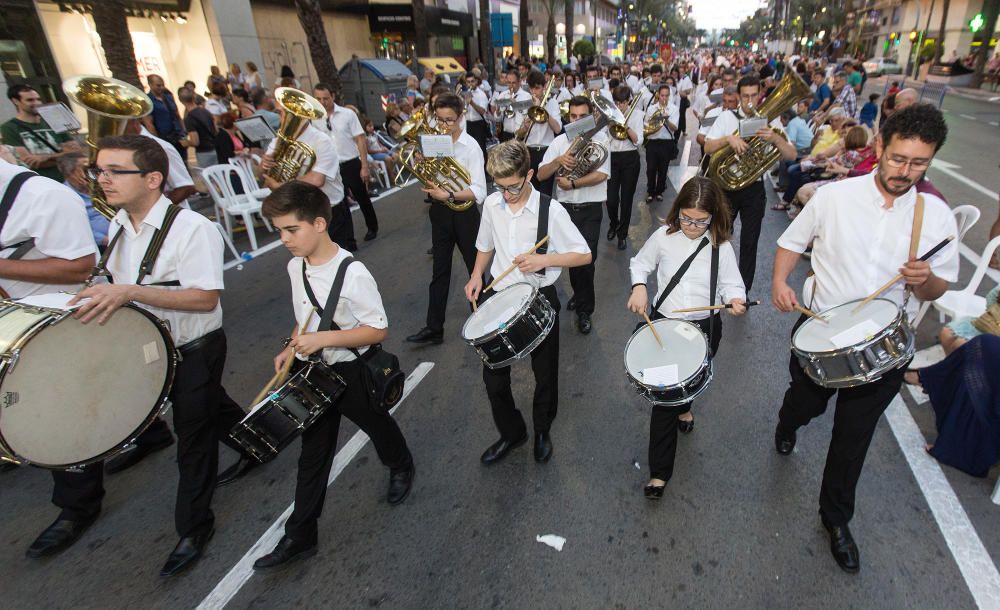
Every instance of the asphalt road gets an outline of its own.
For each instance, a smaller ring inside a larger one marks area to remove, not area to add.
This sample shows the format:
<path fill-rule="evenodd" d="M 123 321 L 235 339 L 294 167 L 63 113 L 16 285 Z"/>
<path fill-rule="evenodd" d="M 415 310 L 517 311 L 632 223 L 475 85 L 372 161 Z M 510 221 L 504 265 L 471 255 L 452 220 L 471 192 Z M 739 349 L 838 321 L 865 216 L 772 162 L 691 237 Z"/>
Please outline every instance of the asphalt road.
<path fill-rule="evenodd" d="M 857 516 L 851 525 L 861 549 L 862 572 L 851 577 L 836 568 L 817 514 L 817 494 L 831 426 L 830 414 L 802 430 L 793 456 L 777 456 L 771 437 L 786 383 L 789 335 L 794 318 L 761 305 L 739 320 L 726 316 L 713 384 L 696 406 L 696 430 L 680 439 L 677 469 L 661 503 L 644 500 L 648 407 L 630 388 L 623 371 L 623 347 L 638 318 L 625 310 L 629 259 L 665 214 L 668 202 L 637 205 L 626 253 L 602 239 L 597 258 L 598 307 L 591 336 L 577 334 L 571 314 L 561 316 L 560 411 L 552 431 L 555 453 L 550 464 L 536 465 L 528 445 L 490 469 L 479 464 L 480 452 L 496 439 L 476 354 L 458 335 L 469 311 L 458 295 L 465 274 L 456 258 L 444 345 L 412 348 L 402 338 L 423 326 L 430 269 L 430 228 L 419 192 L 412 187 L 377 202 L 382 232 L 357 253 L 378 280 L 390 319 L 389 345 L 410 372 L 422 361 L 435 366 L 400 407 L 396 416 L 416 458 L 417 474 L 412 495 L 398 508 L 384 501 L 388 476 L 367 444 L 331 485 L 321 523 L 319 555 L 278 573 L 252 576 L 234 595 L 228 607 L 404 608 L 879 607 L 974 607 L 974 600 L 894 436 L 884 422 L 879 426 L 859 488 Z M 156 575 L 176 541 L 172 515 L 177 476 L 172 451 L 160 452 L 130 471 L 109 478 L 102 516 L 77 544 L 56 558 L 38 561 L 24 559 L 24 549 L 58 513 L 48 502 L 52 480 L 47 472 L 27 467 L 0 476 L 5 519 L 0 526 L 0 584 L 5 608 L 195 608 L 291 503 L 298 446 L 293 445 L 273 462 L 215 494 L 217 532 L 200 564 L 180 577 L 165 581 Z M 270 360 L 292 325 L 285 251 L 281 248 L 226 273 L 225 312 L 230 349 L 224 384 L 245 405 L 270 376 Z M 988 498 L 994 479 L 976 480 L 946 468 L 946 474 L 995 563 L 1000 556 L 1000 519 Z M 782 213 L 767 212 L 753 297 L 767 301 L 773 244 L 788 222 Z M 531 377 L 527 363 L 515 366 L 515 398 L 530 411 Z M 930 407 L 907 404 L 926 436 L 934 437 Z M 567 538 L 561 553 L 534 539 L 547 533 Z M 937 324 L 928 320 L 920 335 L 927 345 Z M 963 139 L 958 124 L 942 156 Z M 356 430 L 346 423 L 341 432 L 342 445 Z M 963 151 L 955 163 L 976 167 Z M 568 279 L 558 282 L 565 304 Z M 223 447 L 223 465 L 234 457 Z"/>

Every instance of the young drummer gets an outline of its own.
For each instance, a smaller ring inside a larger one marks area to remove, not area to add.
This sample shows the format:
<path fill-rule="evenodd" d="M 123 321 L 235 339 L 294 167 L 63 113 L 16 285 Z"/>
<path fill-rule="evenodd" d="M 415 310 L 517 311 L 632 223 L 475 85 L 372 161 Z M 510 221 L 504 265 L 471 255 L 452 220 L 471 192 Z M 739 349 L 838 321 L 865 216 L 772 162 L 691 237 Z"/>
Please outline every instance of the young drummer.
<path fill-rule="evenodd" d="M 295 357 L 291 375 L 316 353 L 346 382 L 346 389 L 337 402 L 303 432 L 293 511 L 285 525 L 285 534 L 272 552 L 258 559 L 254 569 L 267 569 L 316 554 L 317 522 L 323 509 L 328 479 L 336 449 L 341 416 L 346 416 L 371 438 L 382 463 L 391 469 L 387 501 L 394 506 L 408 496 L 414 474 L 413 460 L 399 426 L 390 415 L 378 412 L 370 406 L 362 377 L 362 364 L 355 355 L 355 350 L 363 356 L 371 346 L 384 340 L 387 335 L 387 318 L 375 280 L 363 264 L 352 260 L 352 255 L 330 239 L 327 228 L 331 215 L 330 201 L 321 189 L 301 181 L 292 181 L 281 186 L 264 200 L 262 212 L 280 232 L 281 240 L 293 256 L 287 267 L 292 287 L 292 303 L 297 325 L 289 345 L 274 358 L 275 371 L 281 370 L 288 358 Z M 330 305 L 327 300 L 341 265 L 348 265 L 333 318 L 338 330 L 318 328 L 322 310 Z M 300 333 L 303 324 L 309 325 Z"/>
<path fill-rule="evenodd" d="M 732 226 L 724 192 L 708 178 L 697 177 L 691 179 L 682 187 L 665 220 L 665 229 L 655 231 L 630 264 L 632 291 L 626 307 L 631 311 L 640 314 L 647 311 L 649 304 L 646 280 L 655 267 L 658 291 L 651 318 L 683 319 L 697 324 L 711 341 L 710 347 L 713 357 L 718 348 L 721 337 L 721 315 L 706 311 L 672 315 L 673 310 L 709 306 L 712 295 L 712 267 L 717 266 L 716 294 L 723 303 L 733 304 L 728 313 L 737 316 L 745 313 L 745 289 L 730 239 Z M 644 495 L 651 500 L 661 499 L 666 484 L 672 476 L 676 451 L 678 430 L 692 432 L 694 425 L 690 402 L 678 407 L 654 406 L 651 411 L 648 457 L 651 478 L 644 490 Z M 672 287 L 664 298 L 663 293 L 667 287 Z M 686 270 L 682 270 L 689 259 L 690 263 Z"/>
<path fill-rule="evenodd" d="M 563 268 L 587 265 L 592 259 L 586 242 L 564 208 L 556 201 L 543 196 L 531 186 L 530 154 L 526 146 L 515 139 L 492 149 L 487 165 L 499 191 L 486 198 L 476 243 L 477 255 L 471 278 L 464 288 L 470 302 L 479 299 L 483 286 L 482 278 L 492 258 L 491 275 L 498 278 L 512 263 L 518 267 L 496 284 L 495 289 L 499 291 L 518 283 L 530 283 L 536 286 L 557 312 L 553 329 L 531 354 L 535 384 L 533 408 L 534 440 L 534 457 L 537 462 L 547 462 L 553 453 L 549 430 L 557 412 L 558 394 L 559 322 L 560 303 L 554 286 Z M 494 464 L 527 440 L 526 424 L 512 397 L 510 367 L 491 369 L 484 365 L 483 374 L 495 424 L 502 436 L 481 455 L 483 464 Z M 527 254 L 542 235 L 550 239 L 533 254 Z"/>

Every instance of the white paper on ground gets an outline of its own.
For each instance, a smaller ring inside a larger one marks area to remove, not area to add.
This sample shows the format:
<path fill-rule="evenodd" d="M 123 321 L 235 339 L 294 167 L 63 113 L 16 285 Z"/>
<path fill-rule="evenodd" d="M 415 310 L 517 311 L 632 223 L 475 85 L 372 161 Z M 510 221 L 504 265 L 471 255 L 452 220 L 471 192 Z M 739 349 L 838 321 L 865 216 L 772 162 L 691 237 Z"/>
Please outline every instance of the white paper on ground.
<path fill-rule="evenodd" d="M 566 538 L 556 535 L 548 534 L 546 535 L 536 535 L 536 541 L 543 543 L 559 551 L 561 551 L 566 541 Z"/>
<path fill-rule="evenodd" d="M 643 382 L 649 385 L 659 386 L 676 385 L 679 380 L 678 364 L 671 364 L 663 366 L 647 368 L 642 370 L 642 374 Z"/>
<path fill-rule="evenodd" d="M 32 295 L 15 301 L 16 303 L 32 307 L 59 309 L 65 311 L 69 311 L 79 307 L 89 299 L 84 300 L 71 306 L 67 303 L 77 295 L 69 293 L 60 292 L 54 293 Z"/>
<path fill-rule="evenodd" d="M 831 337 L 830 341 L 836 349 L 856 344 L 868 338 L 882 330 L 881 326 L 871 319 L 867 319 Z"/>

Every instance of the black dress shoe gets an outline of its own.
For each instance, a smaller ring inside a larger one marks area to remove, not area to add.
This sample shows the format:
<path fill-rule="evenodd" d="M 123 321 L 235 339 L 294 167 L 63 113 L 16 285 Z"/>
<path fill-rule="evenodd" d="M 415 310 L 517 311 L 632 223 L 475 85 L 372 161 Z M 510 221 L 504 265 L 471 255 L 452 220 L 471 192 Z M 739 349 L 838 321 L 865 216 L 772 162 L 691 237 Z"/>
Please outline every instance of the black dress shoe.
<path fill-rule="evenodd" d="M 791 454 L 796 443 L 796 434 L 794 431 L 789 435 L 782 434 L 780 430 L 776 428 L 775 433 L 775 447 L 778 453 L 782 455 L 787 455 Z"/>
<path fill-rule="evenodd" d="M 614 239 L 618 228 L 617 224 L 612 222 L 609 227 L 608 231 L 606 235 L 606 239 L 610 241 Z"/>
<path fill-rule="evenodd" d="M 129 449 L 111 458 L 105 462 L 105 472 L 108 474 L 114 474 L 125 470 L 137 464 L 150 454 L 166 448 L 174 444 L 175 440 L 172 437 L 160 443 L 151 445 L 141 444 L 135 444 Z"/>
<path fill-rule="evenodd" d="M 678 419 L 678 429 L 681 433 L 688 434 L 692 432 L 694 428 L 694 419 L 686 420 Z"/>
<path fill-rule="evenodd" d="M 507 441 L 502 438 L 493 444 L 485 450 L 481 457 L 481 462 L 488 465 L 500 461 L 509 453 L 514 449 L 524 444 L 527 440 L 527 434 L 523 434 L 522 437 L 514 441 Z"/>
<path fill-rule="evenodd" d="M 860 563 L 859 550 L 847 525 L 837 526 L 829 526 L 824 523 L 824 526 L 829 534 L 831 552 L 833 556 L 840 568 L 849 573 L 857 573 L 860 569 Z"/>
<path fill-rule="evenodd" d="M 549 461 L 552 455 L 553 449 L 551 439 L 548 432 L 536 432 L 534 440 L 534 458 L 537 463 L 545 463 Z"/>
<path fill-rule="evenodd" d="M 243 477 L 261 464 L 253 458 L 241 455 L 238 461 L 217 475 L 216 487 L 222 487 L 231 483 Z"/>
<path fill-rule="evenodd" d="M 624 238 L 619 238 L 617 244 L 617 249 L 620 250 L 625 250 L 626 248 L 626 239 Z"/>
<path fill-rule="evenodd" d="M 39 558 L 56 554 L 71 546 L 93 524 L 97 517 L 96 515 L 88 519 L 77 520 L 58 519 L 42 532 L 31 545 L 26 552 L 27 558 Z"/>
<path fill-rule="evenodd" d="M 439 344 L 443 343 L 443 331 L 435 331 L 429 328 L 425 327 L 417 333 L 406 337 L 406 341 L 409 342 L 421 344 L 426 343 Z"/>
<path fill-rule="evenodd" d="M 661 486 L 646 485 L 644 488 L 644 495 L 647 499 L 654 500 L 658 500 L 662 498 L 665 489 L 665 485 Z"/>
<path fill-rule="evenodd" d="M 399 504 L 407 497 L 410 492 L 415 473 L 415 468 L 411 461 L 410 467 L 402 470 L 391 472 L 387 497 L 387 500 L 390 505 L 395 505 Z"/>
<path fill-rule="evenodd" d="M 205 548 L 214 534 L 214 527 L 200 535 L 181 538 L 169 556 L 159 575 L 163 577 L 169 577 L 180 573 L 192 565 L 203 553 Z"/>
<path fill-rule="evenodd" d="M 377 236 L 377 231 L 368 231 L 364 237 L 364 241 L 370 241 L 374 240 Z"/>
<path fill-rule="evenodd" d="M 567 311 L 571 311 L 575 310 L 576 306 L 575 295 L 568 300 L 567 305 Z"/>
<path fill-rule="evenodd" d="M 257 559 L 253 565 L 254 570 L 264 570 L 281 566 L 293 561 L 307 558 L 315 555 L 317 551 L 317 544 L 308 544 L 298 543 L 287 536 L 283 536 L 279 542 L 271 552 Z"/>
<path fill-rule="evenodd" d="M 592 329 L 592 323 L 590 313 L 580 312 L 577 317 L 577 325 L 578 329 L 581 333 L 586 335 L 590 333 Z"/>
<path fill-rule="evenodd" d="M 644 200 L 648 203 L 650 203 L 654 200 L 654 196 L 652 195 L 647 195 L 646 199 Z"/>

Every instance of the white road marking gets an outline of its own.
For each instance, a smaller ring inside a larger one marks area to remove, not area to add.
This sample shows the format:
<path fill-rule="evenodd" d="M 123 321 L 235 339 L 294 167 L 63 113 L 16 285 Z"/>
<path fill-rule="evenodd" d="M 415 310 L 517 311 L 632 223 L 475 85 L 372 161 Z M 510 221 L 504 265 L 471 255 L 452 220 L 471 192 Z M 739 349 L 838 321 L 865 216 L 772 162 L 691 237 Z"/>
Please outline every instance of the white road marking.
<path fill-rule="evenodd" d="M 253 562 L 259 557 L 270 552 L 283 535 L 283 525 L 291 514 L 294 506 L 293 502 L 266 531 L 198 606 L 198 610 L 216 610 L 225 607 L 253 575 Z M 353 459 L 370 440 L 363 432 L 357 431 L 335 456 L 328 483 L 329 487 Z M 418 365 L 406 380 L 402 398 L 390 413 L 394 413 L 403 403 L 414 388 L 418 385 L 434 366 L 434 362 L 423 362 Z"/>
<path fill-rule="evenodd" d="M 994 121 L 989 121 L 988 124 L 995 127 L 1000 126 L 1000 122 Z"/>
<path fill-rule="evenodd" d="M 1000 196 L 998 193 L 979 183 L 966 177 L 957 170 L 962 168 L 958 165 L 938 159 L 934 159 L 931 168 L 946 174 L 951 177 L 976 190 L 993 200 L 997 200 Z"/>
<path fill-rule="evenodd" d="M 960 114 L 961 117 L 970 120 L 975 121 L 978 119 L 974 116 L 965 114 Z"/>
<path fill-rule="evenodd" d="M 1000 608 L 1000 574 L 937 461 L 924 450 L 925 439 L 901 397 L 897 395 L 885 413 L 887 421 L 908 463 L 952 554 L 970 592 L 979 608 Z"/>
<path fill-rule="evenodd" d="M 685 137 L 683 151 L 678 165 L 668 167 L 668 177 L 675 190 L 679 191 L 685 182 L 697 174 L 699 167 L 697 166 L 689 167 L 689 162 L 692 144 L 692 139 Z"/>

